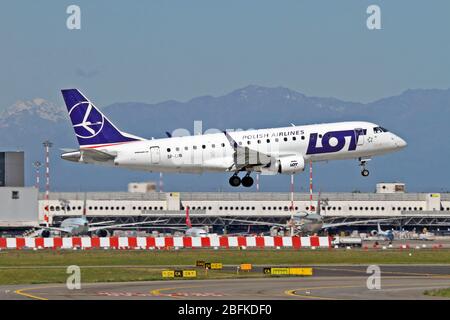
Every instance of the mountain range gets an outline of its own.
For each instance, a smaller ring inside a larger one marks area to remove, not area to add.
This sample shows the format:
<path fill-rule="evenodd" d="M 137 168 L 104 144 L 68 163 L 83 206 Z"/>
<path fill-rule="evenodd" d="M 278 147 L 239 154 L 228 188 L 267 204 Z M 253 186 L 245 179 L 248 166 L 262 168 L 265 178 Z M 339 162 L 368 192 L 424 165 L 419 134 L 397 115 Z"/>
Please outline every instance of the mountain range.
<path fill-rule="evenodd" d="M 316 190 L 329 191 L 373 191 L 377 182 L 401 181 L 406 183 L 408 191 L 446 191 L 450 189 L 450 171 L 448 167 L 450 156 L 450 89 L 415 89 L 369 103 L 348 102 L 329 97 L 310 97 L 291 89 L 280 87 L 271 88 L 251 85 L 218 97 L 208 96 L 197 97 L 185 102 L 171 100 L 154 104 L 137 102 L 115 103 L 104 107 L 98 105 L 111 121 L 122 130 L 140 136 L 150 138 L 166 137 L 165 132 L 177 134 L 181 128 L 194 134 L 194 121 L 202 121 L 201 132 L 213 128 L 221 130 L 259 128 L 354 120 L 375 122 L 399 135 L 408 142 L 408 147 L 400 152 L 372 159 L 369 164 L 370 176 L 365 178 L 360 175 L 357 161 L 348 160 L 314 164 L 314 183 Z M 51 152 L 51 189 L 61 191 L 106 191 L 125 190 L 128 182 L 158 180 L 160 175 L 114 168 L 76 164 L 59 159 L 60 148 L 78 148 L 63 100 L 51 102 L 41 98 L 30 101 L 19 101 L 0 112 L 0 150 L 24 150 L 26 155 L 26 181 L 28 185 L 34 184 L 33 160 L 44 160 L 43 141 L 48 139 L 54 143 Z M 164 187 L 165 191 L 254 191 L 256 187 L 235 189 L 228 186 L 228 174 L 208 174 L 200 175 L 178 174 L 164 174 Z M 287 176 L 263 176 L 260 180 L 260 191 L 289 191 L 289 180 Z M 296 177 L 296 191 L 308 191 L 308 174 L 304 173 Z M 88 93 L 89 98 L 95 103 L 95 93 Z"/>

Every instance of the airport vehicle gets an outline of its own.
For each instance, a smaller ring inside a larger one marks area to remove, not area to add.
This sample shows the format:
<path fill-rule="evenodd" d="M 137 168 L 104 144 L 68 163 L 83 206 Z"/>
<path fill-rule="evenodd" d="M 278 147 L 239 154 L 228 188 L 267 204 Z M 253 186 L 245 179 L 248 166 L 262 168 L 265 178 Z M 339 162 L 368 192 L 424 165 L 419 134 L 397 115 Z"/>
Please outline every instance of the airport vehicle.
<path fill-rule="evenodd" d="M 362 239 L 357 237 L 343 237 L 337 236 L 333 238 L 332 243 L 333 246 L 346 247 L 361 247 L 362 245 Z"/>
<path fill-rule="evenodd" d="M 383 231 L 380 226 L 380 224 L 378 221 L 377 226 L 377 230 L 375 230 L 371 231 L 371 235 L 374 236 L 380 237 L 391 242 L 394 240 L 394 232 L 393 230 L 389 230 Z"/>
<path fill-rule="evenodd" d="M 283 174 L 292 174 L 304 171 L 305 165 L 308 161 L 323 161 L 343 159 L 358 159 L 362 176 L 368 176 L 369 172 L 366 168 L 366 164 L 372 157 L 400 150 L 408 144 L 403 139 L 376 124 L 368 122 L 345 122 L 230 132 L 225 131 L 221 133 L 147 140 L 121 131 L 77 89 L 64 89 L 62 93 L 80 148 L 61 154 L 62 159 L 76 162 L 107 165 L 153 172 L 170 172 L 191 173 L 214 172 L 233 172 L 228 182 L 235 187 L 241 186 L 248 187 L 253 185 L 252 171 L 268 175 Z M 243 178 L 238 177 L 239 172 L 245 172 Z"/>

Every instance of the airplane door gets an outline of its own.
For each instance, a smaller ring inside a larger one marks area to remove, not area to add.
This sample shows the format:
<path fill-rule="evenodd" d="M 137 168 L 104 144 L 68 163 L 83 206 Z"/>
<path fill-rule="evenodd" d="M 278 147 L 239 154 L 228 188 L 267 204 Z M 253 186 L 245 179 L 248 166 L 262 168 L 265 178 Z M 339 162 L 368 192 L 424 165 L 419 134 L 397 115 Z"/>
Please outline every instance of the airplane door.
<path fill-rule="evenodd" d="M 364 131 L 364 129 L 360 128 L 358 128 L 354 130 L 355 132 L 355 138 L 357 142 L 357 145 L 360 146 L 364 144 L 364 138 L 365 136 L 363 135 Z"/>
<path fill-rule="evenodd" d="M 158 147 L 152 147 L 150 148 L 151 162 L 153 164 L 158 164 L 160 161 L 160 148 Z"/>

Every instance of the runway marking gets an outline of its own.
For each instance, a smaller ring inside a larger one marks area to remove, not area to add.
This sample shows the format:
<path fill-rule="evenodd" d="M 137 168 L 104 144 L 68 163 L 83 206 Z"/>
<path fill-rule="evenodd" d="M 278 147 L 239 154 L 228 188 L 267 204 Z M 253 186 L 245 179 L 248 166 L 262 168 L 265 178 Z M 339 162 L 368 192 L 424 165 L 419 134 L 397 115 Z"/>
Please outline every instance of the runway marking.
<path fill-rule="evenodd" d="M 165 291 L 172 290 L 183 289 L 192 288 L 203 287 L 203 285 L 196 285 L 194 286 L 189 286 L 175 287 L 163 288 L 151 290 L 150 293 L 155 296 L 160 296 L 178 298 L 182 299 L 185 298 L 185 297 L 161 293 L 161 291 Z"/>
<path fill-rule="evenodd" d="M 287 290 L 284 292 L 286 295 L 299 297 L 302 298 L 316 299 L 325 300 L 343 300 L 339 298 L 337 298 L 320 296 L 316 296 L 307 294 L 298 294 L 297 291 L 304 291 L 316 289 L 316 290 L 329 289 L 333 289 L 356 288 L 365 288 L 365 285 L 349 285 L 347 286 L 338 285 L 334 286 L 330 286 L 312 287 L 307 287 L 296 289 Z M 382 285 L 383 288 L 388 287 L 404 287 L 404 289 L 411 289 L 407 287 L 412 285 L 412 288 L 418 287 L 423 288 L 429 288 L 431 285 L 426 285 L 404 284 L 390 284 L 386 285 Z M 394 277 L 388 277 L 391 279 L 399 279 Z M 439 284 L 432 287 L 441 287 Z M 448 277 L 443 277 L 443 279 L 448 279 Z M 442 285 L 443 288 L 448 285 Z M 408 277 L 403 279 L 409 279 Z"/>
<path fill-rule="evenodd" d="M 45 297 L 41 297 L 27 293 L 23 292 L 27 290 L 31 290 L 48 288 L 50 287 L 35 287 L 33 288 L 25 288 L 17 290 L 14 291 L 15 294 L 27 297 L 32 299 L 39 300 L 50 300 L 46 298 Z"/>
<path fill-rule="evenodd" d="M 413 276 L 426 276 L 432 278 L 450 278 L 450 274 L 446 274 L 418 273 L 409 272 L 395 271 L 383 271 L 382 269 L 381 273 L 402 275 Z M 348 269 L 340 268 L 320 267 L 316 267 L 316 269 L 336 271 L 343 271 L 368 274 L 367 273 L 367 272 L 363 270 Z"/>

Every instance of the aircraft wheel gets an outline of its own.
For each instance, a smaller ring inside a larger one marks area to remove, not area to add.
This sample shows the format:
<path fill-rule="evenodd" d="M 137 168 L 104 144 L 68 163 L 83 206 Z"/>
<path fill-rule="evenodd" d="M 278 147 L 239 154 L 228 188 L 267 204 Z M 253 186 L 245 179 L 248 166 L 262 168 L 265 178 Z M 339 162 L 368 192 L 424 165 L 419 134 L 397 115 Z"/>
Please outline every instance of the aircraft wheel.
<path fill-rule="evenodd" d="M 369 170 L 365 169 L 361 171 L 362 176 L 366 177 L 369 176 Z"/>
<path fill-rule="evenodd" d="M 250 187 L 252 186 L 254 181 L 252 177 L 248 176 L 245 176 L 242 180 L 242 185 L 245 187 Z"/>
<path fill-rule="evenodd" d="M 230 185 L 234 187 L 238 187 L 241 183 L 241 179 L 236 175 L 232 175 L 234 176 L 230 177 L 229 181 Z"/>

